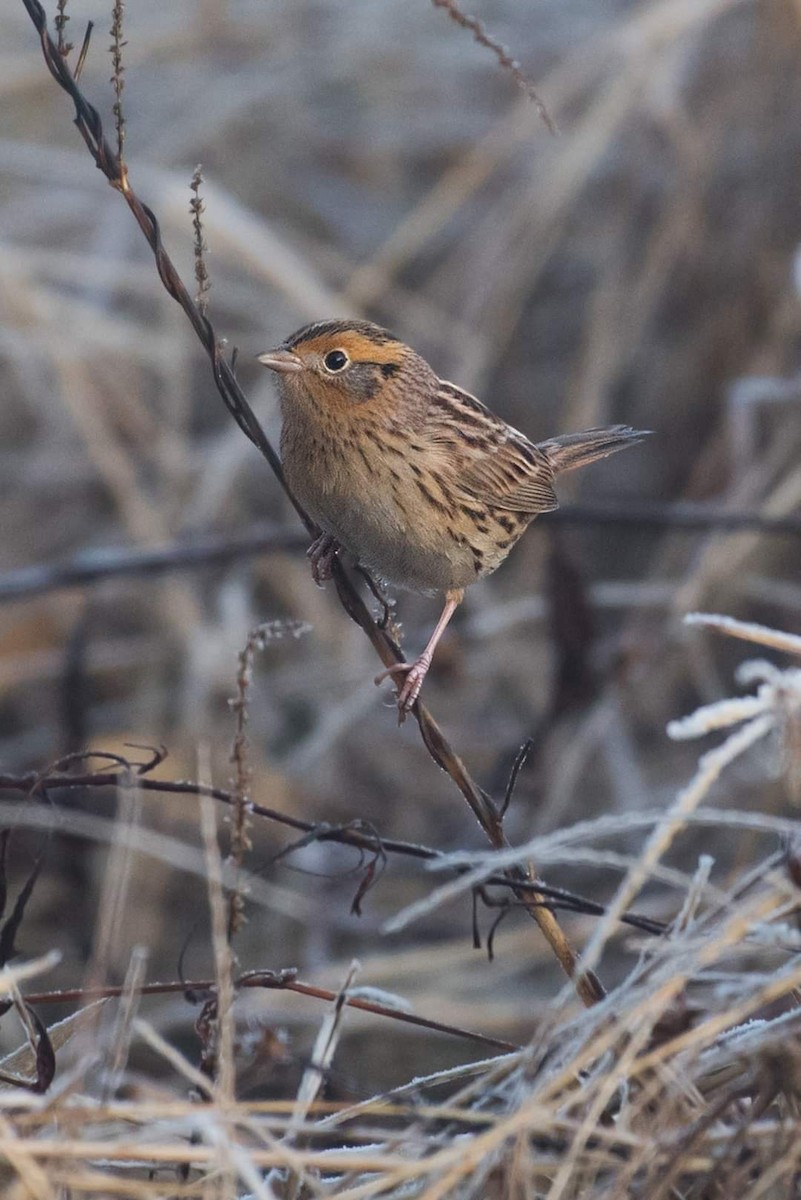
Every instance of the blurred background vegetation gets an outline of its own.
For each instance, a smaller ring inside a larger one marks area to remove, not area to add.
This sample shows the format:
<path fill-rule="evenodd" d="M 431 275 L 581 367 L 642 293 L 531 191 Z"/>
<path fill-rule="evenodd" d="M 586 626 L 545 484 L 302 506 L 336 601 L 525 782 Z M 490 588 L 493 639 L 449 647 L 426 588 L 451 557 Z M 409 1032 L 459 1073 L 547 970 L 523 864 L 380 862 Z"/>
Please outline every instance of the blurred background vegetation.
<path fill-rule="evenodd" d="M 800 502 L 801 6 L 789 0 L 481 0 L 475 10 L 524 67 L 560 128 L 555 138 L 491 53 L 427 1 L 139 0 L 126 11 L 125 150 L 134 188 L 158 215 L 166 245 L 189 281 L 193 273 L 189 178 L 203 163 L 211 318 L 239 354 L 238 376 L 272 439 L 279 433 L 275 390 L 252 357 L 313 318 L 356 313 L 387 325 L 533 439 L 612 421 L 654 430 L 649 443 L 565 481 L 561 499 L 594 506 L 690 500 L 780 517 L 797 513 Z M 74 129 L 69 103 L 45 71 L 35 32 L 21 4 L 5 3 L 1 54 L 0 220 L 2 573 L 87 552 L 160 546 L 202 534 L 234 538 L 257 525 L 298 533 L 298 521 L 267 467 L 226 414 L 184 315 L 160 287 L 150 253 L 122 200 L 102 180 Z M 254 799 L 314 822 L 370 821 L 381 833 L 447 849 L 484 844 L 450 780 L 432 765 L 412 721 L 397 730 L 389 686 L 373 687 L 377 658 L 332 593 L 314 588 L 302 551 L 286 551 L 166 575 L 121 577 L 4 601 L 0 610 L 0 770 L 23 772 L 85 747 L 122 752 L 125 742 L 165 744 L 164 776 L 229 782 L 237 654 L 254 624 L 283 617 L 309 622 L 311 633 L 271 644 L 258 661 L 249 707 Z M 799 538 L 543 520 L 539 520 L 495 577 L 470 591 L 426 682 L 426 700 L 482 785 L 499 797 L 520 743 L 535 738 L 506 823 L 513 842 L 598 814 L 663 808 L 692 770 L 696 751 L 666 741 L 666 721 L 727 692 L 739 649 L 681 629 L 681 614 L 700 607 L 800 630 Z M 273 865 L 286 835 L 258 824 L 248 862 L 269 885 L 236 943 L 242 967 L 299 967 L 304 977 L 335 988 L 357 954 L 363 983 L 404 993 L 421 1012 L 513 1040 L 530 1034 L 533 999 L 553 996 L 561 977 L 528 917 L 514 914 L 500 929 L 494 963 L 472 946 L 470 907 L 463 899 L 397 936 L 381 932 L 384 919 L 432 887 L 426 873 L 402 861 L 390 865 L 355 917 L 348 910 L 358 883 L 354 853 L 319 843 Z M 94 835 L 55 835 L 18 945 L 29 956 L 57 946 L 64 958 L 47 983 L 79 981 L 95 940 L 114 795 L 51 796 L 95 818 Z M 134 944 L 150 946 L 150 976 L 174 978 L 185 941 L 187 975 L 210 974 L 204 879 L 140 854 L 104 973 L 119 982 Z M 330 1086 L 348 1096 L 406 1079 L 419 1051 L 430 1065 L 457 1056 L 450 1044 L 352 1013 L 347 1034 L 360 1048 Z M 80 83 L 112 129 L 107 4 L 75 0 L 67 33 L 79 45 L 87 19 L 97 24 Z M 268 993 L 251 1017 L 285 1036 L 290 1075 L 308 1054 L 320 1013 L 314 1001 Z M 761 836 L 686 833 L 671 860 L 691 875 L 701 849 L 718 855 L 719 884 L 773 846 Z M 793 788 L 757 754 L 735 768 L 720 800 L 789 814 Z M 605 901 L 640 836 L 616 840 L 620 860 L 600 853 L 546 867 L 547 879 Z M 198 845 L 196 800 L 143 797 L 142 825 Z M 437 611 L 432 600 L 398 596 L 407 653 L 421 647 Z M 149 1001 L 148 1016 L 172 1038 L 193 1044 L 184 1000 Z M 653 883 L 638 907 L 669 920 L 678 904 L 666 884 Z M 15 839 L 14 880 L 24 879 L 43 836 L 30 830 Z M 629 962 L 624 938 L 603 967 L 612 982 Z M 569 916 L 564 923 L 580 946 L 594 922 Z M 267 1068 L 253 1086 L 282 1090 Z"/>

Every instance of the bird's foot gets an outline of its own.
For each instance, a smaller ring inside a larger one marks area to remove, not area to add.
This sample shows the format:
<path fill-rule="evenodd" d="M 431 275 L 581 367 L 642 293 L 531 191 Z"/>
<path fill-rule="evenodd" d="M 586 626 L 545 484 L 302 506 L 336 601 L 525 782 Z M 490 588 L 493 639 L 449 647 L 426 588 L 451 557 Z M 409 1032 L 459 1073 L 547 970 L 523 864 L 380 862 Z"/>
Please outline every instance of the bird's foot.
<path fill-rule="evenodd" d="M 411 710 L 418 698 L 424 681 L 431 664 L 431 655 L 425 652 L 412 663 L 398 663 L 384 671 L 376 677 L 374 682 L 377 686 L 388 677 L 405 676 L 402 682 L 398 679 L 397 705 L 400 725 L 404 722 L 407 713 Z"/>
<path fill-rule="evenodd" d="M 325 582 L 332 577 L 334 560 L 340 549 L 340 545 L 332 535 L 321 533 L 313 542 L 306 552 L 310 562 L 313 580 L 319 587 L 323 587 Z"/>

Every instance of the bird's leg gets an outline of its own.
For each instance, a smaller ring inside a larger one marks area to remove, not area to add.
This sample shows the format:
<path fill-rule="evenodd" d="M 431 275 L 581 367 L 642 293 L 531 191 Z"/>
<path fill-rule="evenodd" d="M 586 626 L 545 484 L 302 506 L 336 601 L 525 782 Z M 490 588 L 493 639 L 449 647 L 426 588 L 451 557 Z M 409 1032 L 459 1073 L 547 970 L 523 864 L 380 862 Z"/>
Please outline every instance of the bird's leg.
<path fill-rule="evenodd" d="M 411 709 L 418 697 L 439 641 L 456 609 L 463 599 L 463 588 L 446 592 L 446 601 L 436 626 L 422 654 L 413 663 L 399 663 L 381 673 L 375 680 L 376 686 L 388 677 L 405 675 L 404 681 L 399 687 L 397 698 L 400 720 Z"/>
<path fill-rule="evenodd" d="M 306 552 L 310 561 L 313 580 L 320 587 L 332 577 L 333 562 L 340 549 L 340 544 L 331 534 L 321 533 L 313 542 Z"/>

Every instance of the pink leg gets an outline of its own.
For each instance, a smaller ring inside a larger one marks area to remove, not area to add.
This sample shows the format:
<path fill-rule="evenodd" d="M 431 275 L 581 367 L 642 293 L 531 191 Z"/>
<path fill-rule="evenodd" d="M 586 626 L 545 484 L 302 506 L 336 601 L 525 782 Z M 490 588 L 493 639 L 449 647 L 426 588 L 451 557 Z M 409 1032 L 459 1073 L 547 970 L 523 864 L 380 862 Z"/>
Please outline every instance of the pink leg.
<path fill-rule="evenodd" d="M 332 575 L 333 562 L 340 549 L 340 545 L 332 535 L 322 533 L 316 538 L 307 551 L 307 556 L 310 560 L 313 579 L 317 586 L 322 587 L 325 581 L 329 580 Z"/>
<path fill-rule="evenodd" d="M 446 602 L 436 626 L 422 654 L 412 663 L 399 663 L 383 672 L 374 680 L 378 686 L 386 677 L 405 675 L 405 679 L 399 687 L 397 698 L 400 721 L 404 719 L 406 713 L 412 708 L 418 697 L 439 641 L 456 609 L 463 599 L 463 589 L 446 592 Z"/>

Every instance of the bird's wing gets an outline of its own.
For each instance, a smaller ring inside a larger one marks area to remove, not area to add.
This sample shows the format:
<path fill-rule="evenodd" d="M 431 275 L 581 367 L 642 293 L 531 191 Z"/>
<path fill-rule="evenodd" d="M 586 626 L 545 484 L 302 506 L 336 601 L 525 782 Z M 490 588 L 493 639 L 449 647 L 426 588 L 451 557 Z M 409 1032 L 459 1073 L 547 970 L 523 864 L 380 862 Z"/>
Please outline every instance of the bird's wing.
<path fill-rule="evenodd" d="M 426 434 L 431 443 L 445 451 L 451 467 L 451 487 L 457 492 L 498 509 L 534 515 L 556 509 L 558 503 L 553 487 L 554 470 L 546 454 L 523 435 L 496 416 L 473 396 L 450 383 L 441 380 L 438 393 L 429 406 L 426 423 Z"/>

